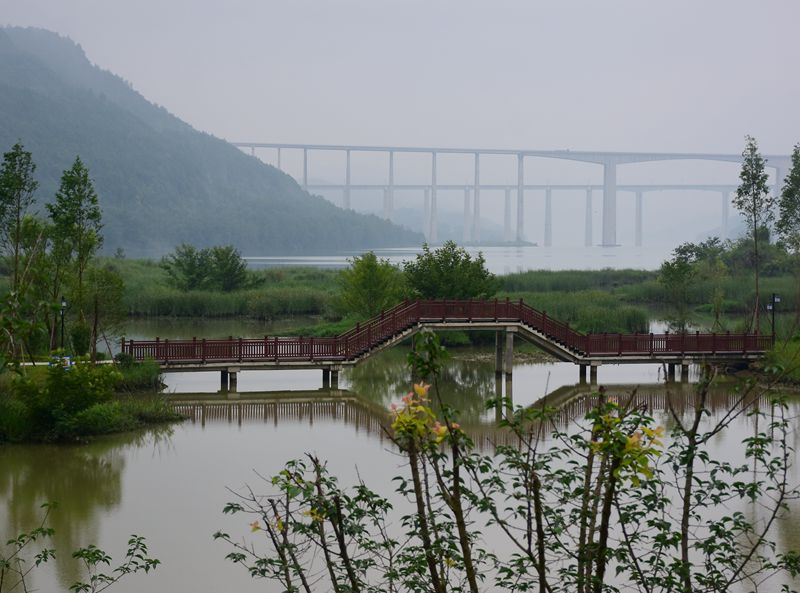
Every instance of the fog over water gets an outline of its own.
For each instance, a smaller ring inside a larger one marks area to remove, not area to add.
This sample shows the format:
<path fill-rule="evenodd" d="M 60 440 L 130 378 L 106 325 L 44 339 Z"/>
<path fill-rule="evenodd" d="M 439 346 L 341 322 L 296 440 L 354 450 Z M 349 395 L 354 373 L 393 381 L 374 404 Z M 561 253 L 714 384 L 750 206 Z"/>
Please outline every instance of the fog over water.
<path fill-rule="evenodd" d="M 800 55 L 794 24 L 800 20 L 800 4 L 791 0 L 644 3 L 628 0 L 609 2 L 455 2 L 341 0 L 337 2 L 237 0 L 223 4 L 209 0 L 113 2 L 99 0 L 0 0 L 0 24 L 44 27 L 72 37 L 95 63 L 126 78 L 136 90 L 201 130 L 232 141 L 492 148 L 741 153 L 746 133 L 756 137 L 764 154 L 788 154 L 800 137 L 800 77 L 792 76 Z M 667 252 L 678 243 L 720 233 L 720 195 L 713 192 L 682 191 L 646 194 L 643 215 L 645 246 L 662 245 Z M 659 183 L 738 184 L 738 166 L 730 163 L 677 161 L 618 166 L 618 184 Z M 526 159 L 526 183 L 602 183 L 602 166 L 549 159 Z M 583 207 L 581 192 L 555 192 L 553 199 L 553 246 L 582 246 Z M 342 183 L 344 154 L 315 152 L 309 156 L 309 177 L 319 182 Z M 353 154 L 353 183 L 385 183 L 386 154 Z M 396 183 L 418 183 L 430 180 L 430 158 L 425 155 L 397 155 Z M 470 155 L 440 155 L 439 183 L 466 184 L 472 178 Z M 481 164 L 482 183 L 514 183 L 514 158 L 484 158 Z M 542 243 L 543 205 L 541 191 L 526 197 L 526 240 Z M 618 243 L 633 246 L 633 194 L 618 192 Z M 502 225 L 501 195 L 487 191 L 482 196 L 486 225 Z M 439 208 L 457 218 L 462 198 L 458 192 L 440 192 Z M 302 153 L 286 150 L 281 167 L 299 178 Z M 410 193 L 395 196 L 396 208 L 421 209 L 422 196 Z M 354 209 L 378 212 L 375 196 L 353 194 Z M 595 238 L 599 237 L 601 192 L 595 192 Z M 571 254 L 553 251 L 558 267 L 571 267 Z M 255 156 L 274 164 L 274 151 L 260 150 Z"/>

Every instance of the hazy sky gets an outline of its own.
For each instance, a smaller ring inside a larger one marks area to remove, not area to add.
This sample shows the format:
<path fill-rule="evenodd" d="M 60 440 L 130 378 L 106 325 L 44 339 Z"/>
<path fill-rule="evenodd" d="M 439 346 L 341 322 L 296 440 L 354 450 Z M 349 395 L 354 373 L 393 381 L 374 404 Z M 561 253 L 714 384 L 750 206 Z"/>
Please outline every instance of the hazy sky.
<path fill-rule="evenodd" d="M 0 24 L 44 27 L 66 35 L 82 45 L 90 60 L 130 81 L 137 90 L 196 127 L 229 140 L 287 142 L 625 150 L 742 152 L 744 134 L 755 135 L 764 153 L 788 153 L 800 137 L 800 46 L 797 42 L 800 4 L 797 0 L 601 0 L 503 1 L 423 0 L 0 0 Z M 571 167 L 581 180 L 599 181 L 599 167 L 542 164 L 529 164 L 532 178 L 558 176 L 559 167 Z M 658 174 L 658 164 L 620 170 L 620 183 Z M 341 166 L 317 164 L 314 175 L 331 178 Z M 719 166 L 720 175 L 735 182 L 735 168 Z M 693 170 L 663 167 L 684 180 Z M 467 174 L 466 164 L 452 168 L 458 181 Z M 704 164 L 697 181 L 708 181 L 709 168 Z M 720 210 L 715 197 L 712 212 Z"/>

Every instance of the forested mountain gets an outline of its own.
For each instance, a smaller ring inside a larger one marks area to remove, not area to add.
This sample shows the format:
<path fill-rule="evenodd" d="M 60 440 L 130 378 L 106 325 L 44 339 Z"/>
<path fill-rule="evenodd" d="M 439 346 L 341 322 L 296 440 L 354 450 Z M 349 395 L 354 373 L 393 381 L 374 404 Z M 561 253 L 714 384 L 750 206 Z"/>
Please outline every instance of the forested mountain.
<path fill-rule="evenodd" d="M 165 110 L 149 102 L 122 79 L 91 64 L 80 47 L 69 39 L 41 29 L 0 28 L 0 151 L 7 151 L 19 139 L 33 155 L 40 187 L 37 196 L 39 208 L 55 194 L 61 173 L 79 156 L 89 168 L 101 201 L 106 253 L 122 247 L 129 256 L 160 256 L 184 241 L 202 247 L 217 244 L 234 244 L 245 255 L 308 253 L 421 244 L 422 236 L 374 217 L 341 210 L 325 200 L 305 193 L 291 177 L 210 135 L 199 132 Z"/>

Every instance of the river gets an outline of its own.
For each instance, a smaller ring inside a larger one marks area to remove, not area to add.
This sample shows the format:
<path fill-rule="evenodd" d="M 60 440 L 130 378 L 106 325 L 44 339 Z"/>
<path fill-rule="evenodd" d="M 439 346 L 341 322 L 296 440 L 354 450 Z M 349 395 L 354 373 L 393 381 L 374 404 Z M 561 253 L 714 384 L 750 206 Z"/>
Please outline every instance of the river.
<path fill-rule="evenodd" d="M 288 460 L 312 451 L 324 459 L 346 485 L 360 476 L 382 494 L 391 494 L 391 477 L 403 472 L 402 461 L 377 425 L 388 405 L 409 390 L 404 350 L 395 348 L 343 373 L 337 395 L 321 391 L 320 371 L 256 371 L 240 373 L 240 392 L 273 392 L 267 394 L 239 393 L 238 400 L 196 408 L 194 419 L 172 426 L 100 439 L 82 446 L 0 446 L 0 529 L 6 538 L 34 526 L 41 513 L 39 504 L 52 500 L 60 504 L 51 517 L 59 558 L 37 573 L 33 586 L 43 592 L 63 590 L 80 575 L 68 551 L 92 542 L 119 558 L 130 533 L 146 535 L 152 554 L 163 562 L 153 574 L 130 577 L 112 589 L 115 593 L 192 591 L 200 593 L 274 591 L 276 586 L 251 579 L 243 569 L 223 559 L 230 550 L 211 536 L 219 528 L 239 537 L 250 537 L 247 517 L 222 515 L 223 505 L 234 498 L 229 489 L 240 490 L 247 484 L 266 490 L 257 474 L 271 476 Z M 441 385 L 446 400 L 461 410 L 464 425 L 477 434 L 493 434 L 492 414 L 485 411 L 485 401 L 497 394 L 491 351 L 459 351 L 446 367 Z M 516 404 L 529 404 L 546 393 L 575 384 L 579 375 L 574 364 L 519 361 L 515 364 L 512 395 Z M 598 380 L 620 394 L 641 383 L 642 393 L 663 391 L 660 368 L 655 365 L 601 366 Z M 166 374 L 167 389 L 177 399 L 200 400 L 216 390 L 219 381 L 216 373 Z M 725 456 L 733 441 L 753 433 L 752 421 L 744 416 L 728 433 L 715 441 L 711 454 Z M 781 548 L 800 545 L 800 524 L 792 517 L 780 524 L 775 536 Z M 654 406 L 659 422 L 666 422 L 666 413 Z M 800 413 L 800 403 L 792 401 L 791 413 Z"/>

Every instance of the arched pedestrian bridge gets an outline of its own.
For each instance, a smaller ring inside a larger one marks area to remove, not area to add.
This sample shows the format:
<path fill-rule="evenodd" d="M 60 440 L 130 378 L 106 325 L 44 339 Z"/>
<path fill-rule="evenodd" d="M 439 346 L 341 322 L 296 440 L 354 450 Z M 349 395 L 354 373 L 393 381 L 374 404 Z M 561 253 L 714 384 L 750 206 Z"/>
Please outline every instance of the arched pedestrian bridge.
<path fill-rule="evenodd" d="M 528 341 L 560 360 L 580 365 L 581 380 L 585 380 L 586 370 L 590 369 L 592 382 L 596 381 L 597 367 L 603 364 L 666 363 L 673 379 L 676 364 L 688 375 L 688 364 L 702 362 L 724 364 L 735 364 L 759 358 L 772 346 L 773 338 L 769 335 L 720 333 L 654 334 L 584 334 L 522 302 L 524 301 L 496 300 L 426 300 L 406 301 L 339 336 L 319 338 L 267 336 L 256 338 L 169 340 L 122 340 L 122 351 L 137 360 L 153 359 L 159 362 L 163 371 L 221 371 L 222 389 L 236 391 L 236 374 L 242 369 L 323 369 L 323 384 L 338 386 L 338 373 L 343 367 L 355 365 L 375 353 L 399 343 L 423 329 L 496 332 L 496 371 L 510 375 L 512 370 L 514 336 Z"/>

